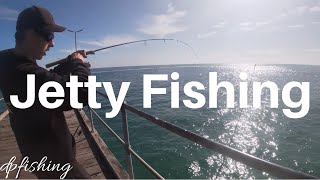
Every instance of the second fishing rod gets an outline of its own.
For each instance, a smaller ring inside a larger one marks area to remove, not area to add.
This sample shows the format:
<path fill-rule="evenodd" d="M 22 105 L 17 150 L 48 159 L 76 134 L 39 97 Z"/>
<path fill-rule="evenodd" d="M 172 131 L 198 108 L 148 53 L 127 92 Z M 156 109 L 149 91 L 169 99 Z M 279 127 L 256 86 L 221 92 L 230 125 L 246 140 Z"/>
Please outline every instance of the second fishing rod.
<path fill-rule="evenodd" d="M 81 51 L 85 54 L 83 55 L 92 55 L 99 51 L 112 48 L 129 44 L 137 43 L 141 42 L 145 42 L 145 43 L 149 41 L 176 41 L 185 45 L 192 49 L 192 50 L 196 57 L 197 57 L 197 55 L 192 47 L 188 44 L 186 42 L 175 39 L 169 39 L 163 38 L 161 39 L 146 39 L 133 41 L 117 44 L 101 48 L 93 50 L 87 51 Z M 69 61 L 69 58 L 64 58 L 48 64 L 47 63 L 46 68 L 49 68 L 65 62 Z"/>

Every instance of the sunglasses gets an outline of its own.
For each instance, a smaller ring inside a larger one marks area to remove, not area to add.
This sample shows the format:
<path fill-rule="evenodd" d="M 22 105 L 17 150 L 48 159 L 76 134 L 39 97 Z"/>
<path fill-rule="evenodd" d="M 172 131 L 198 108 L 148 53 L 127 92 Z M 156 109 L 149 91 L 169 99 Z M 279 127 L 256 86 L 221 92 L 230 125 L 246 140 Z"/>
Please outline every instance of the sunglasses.
<path fill-rule="evenodd" d="M 34 31 L 48 42 L 52 41 L 54 38 L 54 33 L 50 32 L 45 32 L 40 30 L 36 30 Z"/>

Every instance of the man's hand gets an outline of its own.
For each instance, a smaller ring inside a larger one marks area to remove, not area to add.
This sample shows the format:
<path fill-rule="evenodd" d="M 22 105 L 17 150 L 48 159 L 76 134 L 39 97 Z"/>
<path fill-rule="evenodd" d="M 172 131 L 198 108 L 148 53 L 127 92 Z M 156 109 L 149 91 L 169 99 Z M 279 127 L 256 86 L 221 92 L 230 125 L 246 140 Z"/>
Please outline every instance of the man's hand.
<path fill-rule="evenodd" d="M 85 61 L 84 64 L 89 68 L 91 68 L 91 64 L 87 61 Z"/>
<path fill-rule="evenodd" d="M 80 54 L 85 58 L 87 58 L 87 52 L 84 50 L 79 50 L 74 53 L 79 53 Z"/>
<path fill-rule="evenodd" d="M 92 51 L 78 50 L 80 51 L 77 51 L 73 53 L 69 56 L 70 58 L 70 60 L 78 59 L 82 60 L 82 61 L 89 69 L 91 66 L 91 64 L 87 61 L 86 61 L 83 59 L 87 57 L 87 55 L 92 54 L 96 54 Z"/>
<path fill-rule="evenodd" d="M 70 57 L 71 60 L 78 59 L 82 60 L 83 64 L 85 62 L 84 58 L 88 57 L 86 56 L 86 52 L 84 50 L 80 50 L 71 54 L 71 59 Z"/>

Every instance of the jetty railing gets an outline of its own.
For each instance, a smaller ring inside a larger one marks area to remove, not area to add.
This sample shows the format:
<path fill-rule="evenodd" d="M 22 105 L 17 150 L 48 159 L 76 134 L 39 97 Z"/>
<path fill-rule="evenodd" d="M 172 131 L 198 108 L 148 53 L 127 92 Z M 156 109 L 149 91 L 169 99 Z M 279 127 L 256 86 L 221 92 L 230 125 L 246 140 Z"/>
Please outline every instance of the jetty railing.
<path fill-rule="evenodd" d="M 260 171 L 265 172 L 272 176 L 279 178 L 302 179 L 313 179 L 317 177 L 298 171 L 264 160 L 225 145 L 205 138 L 201 136 L 186 130 L 168 122 L 146 113 L 133 107 L 129 105 L 124 102 L 121 108 L 122 124 L 124 135 L 124 140 L 112 130 L 95 111 L 89 107 L 90 118 L 92 127 L 93 127 L 93 123 L 92 112 L 121 144 L 123 144 L 125 151 L 127 155 L 128 171 L 130 179 L 134 178 L 133 168 L 132 163 L 132 159 L 131 155 L 135 157 L 143 166 L 157 178 L 164 179 L 160 174 L 156 171 L 135 152 L 131 147 L 129 137 L 128 124 L 127 120 L 126 111 L 127 110 L 147 120 L 152 123 L 157 125 L 193 142 L 230 158 L 253 168 Z M 103 97 L 108 99 L 107 95 L 101 92 L 97 91 L 97 95 L 98 94 Z"/>
<path fill-rule="evenodd" d="M 0 106 L 2 103 L 6 103 L 4 101 L 4 98 L 0 98 Z M 2 109 L 0 107 L 0 113 L 2 113 L 5 109 L 6 108 Z"/>
<path fill-rule="evenodd" d="M 7 111 L 4 104 L 4 108 L 0 108 L 0 121 L 2 121 L 9 113 L 8 109 Z M 4 98 L 0 98 L 0 106 L 2 103 L 5 104 Z"/>

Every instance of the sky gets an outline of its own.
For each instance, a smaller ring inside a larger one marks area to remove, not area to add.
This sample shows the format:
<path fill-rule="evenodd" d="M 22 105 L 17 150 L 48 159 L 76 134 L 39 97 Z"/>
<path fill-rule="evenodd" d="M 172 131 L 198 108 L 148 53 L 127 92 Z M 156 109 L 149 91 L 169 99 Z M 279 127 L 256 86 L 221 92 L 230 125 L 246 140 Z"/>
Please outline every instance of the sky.
<path fill-rule="evenodd" d="M 182 64 L 305 64 L 320 65 L 320 0 L 212 0 L 190 1 L 181 1 L 163 0 L 159 1 L 141 0 L 130 1 L 118 0 L 103 1 L 99 0 L 70 0 L 66 1 L 32 0 L 28 1 L 8 0 L 0 0 L 0 50 L 11 48 L 15 46 L 14 35 L 16 22 L 19 12 L 28 7 L 36 5 L 48 8 L 55 18 L 56 23 L 60 24 L 71 30 L 84 30 L 77 34 L 77 49 L 92 50 L 120 43 L 137 40 L 153 38 L 171 38 L 186 42 L 189 46 L 183 44 L 176 41 L 155 41 L 122 46 L 98 52 L 88 58 L 94 68 L 127 66 Z M 67 31 L 55 34 L 55 45 L 38 64 L 42 66 L 48 63 L 67 56 L 75 50 L 74 39 L 74 33 Z"/>

